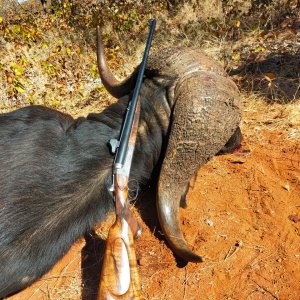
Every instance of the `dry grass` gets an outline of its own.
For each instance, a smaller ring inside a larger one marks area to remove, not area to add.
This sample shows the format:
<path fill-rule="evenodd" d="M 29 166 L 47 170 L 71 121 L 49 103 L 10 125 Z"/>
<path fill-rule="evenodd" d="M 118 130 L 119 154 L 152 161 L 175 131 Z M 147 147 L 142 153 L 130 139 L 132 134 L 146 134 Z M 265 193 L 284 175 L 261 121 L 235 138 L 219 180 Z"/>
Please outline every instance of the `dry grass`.
<path fill-rule="evenodd" d="M 292 140 L 300 140 L 300 100 L 290 103 L 285 104 L 275 103 L 271 104 L 265 101 L 265 98 L 261 97 L 261 95 L 253 93 L 243 93 L 242 96 L 244 100 L 244 120 L 242 124 L 242 131 L 246 126 L 248 130 L 247 134 L 247 138 L 256 138 L 259 133 L 263 131 L 276 132 L 280 132 L 281 138 L 285 140 L 287 139 Z M 268 143 L 268 141 L 263 141 L 262 139 L 261 144 Z"/>
<path fill-rule="evenodd" d="M 99 97 L 105 98 L 106 93 L 102 87 L 102 83 L 96 74 L 95 56 L 94 49 L 87 44 L 81 43 L 82 39 L 74 31 L 72 27 L 54 31 L 52 28 L 41 30 L 36 41 L 26 45 L 22 45 L 22 40 L 19 42 L 15 40 L 2 42 L 6 46 L 2 52 L 0 61 L 2 68 L 0 79 L 0 84 L 2 87 L 0 94 L 0 111 L 4 112 L 22 106 L 35 104 L 44 105 L 60 109 L 64 111 L 68 111 L 92 102 Z M 22 74 L 18 74 L 12 64 L 20 66 Z M 15 86 L 22 86 L 22 91 L 18 92 Z M 12 83 L 9 77 L 10 73 L 12 77 Z M 41 23 L 49 20 L 43 19 Z M 65 23 L 61 26 L 67 26 Z"/>

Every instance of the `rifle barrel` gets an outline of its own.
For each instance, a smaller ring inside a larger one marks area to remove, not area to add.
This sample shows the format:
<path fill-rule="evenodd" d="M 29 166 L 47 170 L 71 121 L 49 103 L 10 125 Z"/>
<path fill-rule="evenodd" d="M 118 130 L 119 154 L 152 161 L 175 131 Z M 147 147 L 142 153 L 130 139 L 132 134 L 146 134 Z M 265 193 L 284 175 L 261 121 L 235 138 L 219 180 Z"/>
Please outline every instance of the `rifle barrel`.
<path fill-rule="evenodd" d="M 144 53 L 142 62 L 141 62 L 138 75 L 137 80 L 131 101 L 127 109 L 128 111 L 126 115 L 123 127 L 121 134 L 119 146 L 116 155 L 114 165 L 115 168 L 118 169 L 123 167 L 126 156 L 126 152 L 127 152 L 130 133 L 134 117 L 137 101 L 141 86 L 146 65 L 147 61 L 155 28 L 156 20 L 152 19 L 150 22 L 150 28 Z"/>

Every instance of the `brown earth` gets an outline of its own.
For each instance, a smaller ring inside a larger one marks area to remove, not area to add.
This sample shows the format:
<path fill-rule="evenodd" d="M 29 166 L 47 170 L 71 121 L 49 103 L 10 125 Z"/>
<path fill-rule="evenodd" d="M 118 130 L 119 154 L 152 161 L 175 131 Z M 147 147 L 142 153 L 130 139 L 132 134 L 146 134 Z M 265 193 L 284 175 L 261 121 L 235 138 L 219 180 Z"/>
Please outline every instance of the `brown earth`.
<path fill-rule="evenodd" d="M 136 247 L 142 286 L 143 299 L 291 299 L 295 300 L 300 299 L 300 240 L 299 236 L 300 222 L 300 147 L 299 142 L 300 116 L 299 103 L 287 105 L 269 105 L 254 99 L 246 99 L 242 129 L 244 135 L 243 152 L 216 157 L 200 170 L 194 185 L 188 193 L 188 206 L 180 211 L 180 220 L 185 237 L 192 248 L 206 258 L 205 263 L 196 264 L 190 263 L 186 265 L 176 259 L 166 244 L 158 224 L 155 209 L 155 195 L 151 190 L 142 194 L 136 205 L 135 214 L 143 222 L 144 232 L 136 242 Z M 101 237 L 107 236 L 108 224 L 97 229 L 98 235 L 91 234 L 78 241 L 60 262 L 45 276 L 27 289 L 7 299 L 11 300 L 40 299 L 96 299 L 97 287 L 105 242 Z"/>

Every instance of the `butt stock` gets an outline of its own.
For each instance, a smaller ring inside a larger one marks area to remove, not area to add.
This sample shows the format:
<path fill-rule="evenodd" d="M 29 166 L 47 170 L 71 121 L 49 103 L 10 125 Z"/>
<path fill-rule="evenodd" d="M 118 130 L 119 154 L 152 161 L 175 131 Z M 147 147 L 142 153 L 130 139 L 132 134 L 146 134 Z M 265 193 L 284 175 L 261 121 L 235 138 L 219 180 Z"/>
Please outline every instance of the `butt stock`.
<path fill-rule="evenodd" d="M 140 299 L 140 285 L 135 252 L 133 234 L 126 220 L 117 216 L 115 223 L 110 229 L 107 241 L 99 288 L 98 300 Z"/>

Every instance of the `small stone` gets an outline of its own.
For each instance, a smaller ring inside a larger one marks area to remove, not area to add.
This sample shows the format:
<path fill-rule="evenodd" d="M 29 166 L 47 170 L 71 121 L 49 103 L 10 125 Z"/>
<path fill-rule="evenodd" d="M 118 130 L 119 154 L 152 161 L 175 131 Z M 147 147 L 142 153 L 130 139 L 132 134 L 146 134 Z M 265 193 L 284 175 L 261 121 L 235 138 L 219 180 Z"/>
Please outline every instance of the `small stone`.
<path fill-rule="evenodd" d="M 205 219 L 204 222 L 205 224 L 209 226 L 213 226 L 214 225 L 213 221 L 209 219 Z"/>
<path fill-rule="evenodd" d="M 295 223 L 296 223 L 300 222 L 300 218 L 296 215 L 289 215 L 288 218 L 290 220 Z"/>
<path fill-rule="evenodd" d="M 290 187 L 288 183 L 287 183 L 283 185 L 283 188 L 289 192 L 290 191 Z"/>
<path fill-rule="evenodd" d="M 238 247 L 242 247 L 243 245 L 243 241 L 241 240 L 237 240 L 235 246 Z"/>
<path fill-rule="evenodd" d="M 225 240 L 229 239 L 227 238 L 229 237 L 225 234 L 220 234 L 219 236 L 223 238 Z"/>
<path fill-rule="evenodd" d="M 253 270 L 259 270 L 260 269 L 260 265 L 258 264 L 252 264 L 251 267 Z"/>
<path fill-rule="evenodd" d="M 139 266 L 144 266 L 146 263 L 146 259 L 144 257 L 140 257 L 137 261 Z"/>

